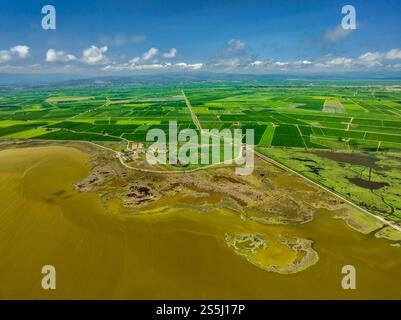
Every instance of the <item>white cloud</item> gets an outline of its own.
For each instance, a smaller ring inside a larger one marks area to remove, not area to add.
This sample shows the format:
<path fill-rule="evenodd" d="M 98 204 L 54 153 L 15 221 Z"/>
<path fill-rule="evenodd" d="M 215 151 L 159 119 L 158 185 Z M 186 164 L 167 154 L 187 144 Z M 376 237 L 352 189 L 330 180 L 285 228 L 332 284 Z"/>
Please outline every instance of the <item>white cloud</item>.
<path fill-rule="evenodd" d="M 23 45 L 20 45 L 10 48 L 10 53 L 13 54 L 17 55 L 19 58 L 24 59 L 29 57 L 29 52 L 30 48 L 27 46 Z"/>
<path fill-rule="evenodd" d="M 342 57 L 339 57 L 332 59 L 326 62 L 327 65 L 334 66 L 349 66 L 353 63 L 353 59 L 349 58 Z"/>
<path fill-rule="evenodd" d="M 12 58 L 12 57 L 11 53 L 7 50 L 1 50 L 0 53 L 0 63 L 3 63 L 11 60 Z"/>
<path fill-rule="evenodd" d="M 211 61 L 203 67 L 205 70 L 234 72 L 248 70 L 255 72 L 283 72 L 281 71 L 295 72 L 299 71 L 306 72 L 316 72 L 332 70 L 337 72 L 348 71 L 373 71 L 398 70 L 401 63 L 401 49 L 393 49 L 386 52 L 367 52 L 355 57 L 345 56 L 338 56 L 328 55 L 311 59 L 284 61 L 272 59 L 252 59 L 246 56 L 237 56 L 229 58 L 225 58 Z M 235 47 L 233 41 L 231 46 Z"/>
<path fill-rule="evenodd" d="M 238 39 L 232 39 L 227 42 L 227 43 L 225 47 L 220 51 L 216 53 L 215 63 L 224 64 L 231 64 L 236 60 L 243 59 L 246 55 L 246 44 L 242 41 Z M 226 60 L 228 61 L 223 61 Z"/>
<path fill-rule="evenodd" d="M 171 48 L 169 52 L 163 54 L 163 57 L 166 58 L 172 58 L 176 57 L 176 56 L 178 52 L 176 48 Z"/>
<path fill-rule="evenodd" d="M 358 58 L 356 62 L 357 64 L 361 64 L 369 67 L 376 66 L 380 66 L 381 64 L 381 60 L 383 59 L 384 55 L 384 54 L 377 52 L 368 52 L 358 57 L 360 58 Z"/>
<path fill-rule="evenodd" d="M 84 50 L 83 52 L 82 61 L 90 65 L 101 64 L 107 63 L 107 58 L 104 54 L 108 51 L 108 47 L 106 46 L 99 48 L 96 46 L 92 45 L 91 47 Z"/>
<path fill-rule="evenodd" d="M 68 62 L 73 61 L 78 59 L 73 55 L 69 54 L 67 54 L 62 51 L 57 51 L 53 49 L 49 49 L 46 54 L 46 61 L 49 62 Z"/>
<path fill-rule="evenodd" d="M 149 68 L 143 66 L 147 65 L 153 65 L 153 68 L 157 68 L 161 65 L 163 66 L 166 64 L 159 64 L 158 60 L 154 60 L 159 54 L 159 49 L 152 47 L 147 51 L 142 54 L 142 56 L 137 56 L 130 60 L 128 65 L 136 66 L 138 69 L 140 65 L 142 70 L 144 68 Z M 175 58 L 178 52 L 177 49 L 173 48 L 170 51 L 163 54 L 162 55 L 163 58 Z"/>
<path fill-rule="evenodd" d="M 183 62 L 178 63 L 174 64 L 170 63 L 159 63 L 141 64 L 137 64 L 130 62 L 132 63 L 128 63 L 113 65 L 109 65 L 103 68 L 104 71 L 137 71 L 172 70 L 198 70 L 202 69 L 204 65 L 200 63 L 194 63 L 194 64 Z"/>
<path fill-rule="evenodd" d="M 242 66 L 244 62 L 241 59 L 237 58 L 232 58 L 230 59 L 226 59 L 220 60 L 214 63 L 214 65 L 218 67 L 222 67 L 230 69 L 234 69 Z"/>
<path fill-rule="evenodd" d="M 340 56 L 328 55 L 319 57 L 295 60 L 264 59 L 256 55 L 251 56 L 246 53 L 246 45 L 243 41 L 236 39 L 229 40 L 224 50 L 218 58 L 205 63 L 193 63 L 185 62 L 173 63 L 166 59 L 177 58 L 178 52 L 175 47 L 166 52 L 161 52 L 154 47 L 128 61 L 122 56 L 112 60 L 107 56 L 108 46 L 98 47 L 93 45 L 83 51 L 82 56 L 78 57 L 60 50 L 50 49 L 46 51 L 46 62 L 55 64 L 46 64 L 40 67 L 36 66 L 36 70 L 47 68 L 51 71 L 58 70 L 62 67 L 75 71 L 95 70 L 93 68 L 85 67 L 84 63 L 92 66 L 101 65 L 98 71 L 102 70 L 110 72 L 122 72 L 139 71 L 143 72 L 172 71 L 194 71 L 198 70 L 232 72 L 248 71 L 257 72 L 290 72 L 349 71 L 390 71 L 395 72 L 401 69 L 401 50 L 397 48 L 382 52 L 367 52 L 357 56 Z M 9 65 L 8 62 L 19 59 L 25 59 L 30 57 L 30 47 L 22 45 L 18 45 L 7 50 L 0 50 L 0 63 L 11 70 L 22 70 L 29 67 L 33 70 L 33 66 Z M 82 63 L 69 63 L 74 61 Z M 62 62 L 62 64 L 54 62 Z"/>
<path fill-rule="evenodd" d="M 228 51 L 240 51 L 245 50 L 246 46 L 246 44 L 242 41 L 238 39 L 230 39 L 232 40 L 228 41 Z"/>
<path fill-rule="evenodd" d="M 352 67 L 361 70 L 361 68 L 390 68 L 394 67 L 385 60 L 392 60 L 401 59 L 401 50 L 397 49 L 392 49 L 386 53 L 376 52 L 367 52 L 354 59 L 353 58 L 337 57 L 324 62 L 326 66 L 341 67 Z"/>
<path fill-rule="evenodd" d="M 262 61 L 257 60 L 252 62 L 248 65 L 251 66 L 260 66 L 264 64 L 264 62 Z"/>
<path fill-rule="evenodd" d="M 401 50 L 399 49 L 393 49 L 389 51 L 388 51 L 385 56 L 386 59 L 393 60 L 401 59 Z"/>
<path fill-rule="evenodd" d="M 183 69 L 198 70 L 202 69 L 204 65 L 201 63 L 190 64 L 183 62 L 181 62 L 171 66 Z"/>
<path fill-rule="evenodd" d="M 370 62 L 374 62 L 379 60 L 384 56 L 380 53 L 378 52 L 367 52 L 359 57 L 360 60 L 363 61 Z"/>
<path fill-rule="evenodd" d="M 394 60 L 401 59 L 401 50 L 397 49 L 392 49 L 386 53 L 376 52 L 367 52 L 355 58 L 339 57 L 332 58 L 329 60 L 325 60 L 323 63 L 315 64 L 316 67 L 322 67 L 320 66 L 329 67 L 335 67 L 339 68 L 344 67 L 349 68 L 351 67 L 356 70 L 362 70 L 362 68 L 375 68 L 378 70 L 381 68 L 393 68 L 393 64 L 389 64 L 389 60 Z"/>
<path fill-rule="evenodd" d="M 135 64 L 139 63 L 142 59 L 140 57 L 136 57 L 132 59 L 131 58 L 130 63 Z"/>
<path fill-rule="evenodd" d="M 137 56 L 130 60 L 129 63 L 133 65 L 146 64 L 150 64 L 149 60 L 150 60 L 158 55 L 159 51 L 157 48 L 150 48 L 149 50 L 143 53 L 141 57 Z M 152 62 L 156 63 L 156 61 L 154 61 Z"/>
<path fill-rule="evenodd" d="M 13 47 L 12 47 L 7 50 L 1 50 L 0 53 L 0 63 L 3 63 L 9 61 L 13 59 L 25 59 L 29 57 L 29 53 L 30 49 L 28 46 L 22 45 L 18 45 Z"/>
<path fill-rule="evenodd" d="M 160 51 L 156 48 L 151 48 L 141 56 L 145 60 L 149 60 L 155 57 L 159 52 Z"/>
<path fill-rule="evenodd" d="M 268 60 L 255 60 L 248 63 L 245 68 L 249 69 L 250 68 L 255 71 L 261 71 L 259 72 L 270 71 L 279 71 L 295 69 L 294 70 L 302 69 L 306 69 L 313 66 L 313 62 L 309 60 L 286 61 L 282 61 L 270 59 Z"/>
<path fill-rule="evenodd" d="M 329 42 L 337 42 L 345 38 L 351 34 L 352 32 L 353 31 L 349 29 L 345 29 L 340 25 L 338 25 L 338 26 L 332 29 L 326 31 L 325 36 L 324 34 L 324 39 Z"/>
<path fill-rule="evenodd" d="M 298 65 L 311 65 L 312 63 L 311 61 L 307 60 L 299 60 L 301 61 L 296 61 L 295 64 Z"/>
<path fill-rule="evenodd" d="M 104 71 L 141 71 L 164 70 L 198 70 L 202 69 L 204 65 L 200 63 L 192 63 L 180 62 L 175 64 L 168 62 L 160 62 L 155 59 L 160 53 L 157 48 L 152 47 L 147 51 L 140 56 L 135 57 L 126 63 L 114 64 L 110 64 L 103 68 Z M 173 58 L 177 56 L 178 51 L 176 48 L 172 48 L 167 52 L 160 55 L 166 59 Z"/>
<path fill-rule="evenodd" d="M 131 70 L 150 70 L 163 69 L 165 66 L 162 64 L 155 63 L 151 64 L 137 65 L 132 67 L 133 69 Z"/>

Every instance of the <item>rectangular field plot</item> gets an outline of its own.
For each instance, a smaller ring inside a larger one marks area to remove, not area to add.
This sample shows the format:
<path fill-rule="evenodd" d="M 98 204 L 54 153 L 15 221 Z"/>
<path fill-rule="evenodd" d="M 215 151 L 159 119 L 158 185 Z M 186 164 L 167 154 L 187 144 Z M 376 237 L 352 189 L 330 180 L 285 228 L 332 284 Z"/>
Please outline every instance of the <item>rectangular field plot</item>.
<path fill-rule="evenodd" d="M 275 131 L 275 127 L 271 125 L 272 126 L 266 126 L 266 128 L 258 144 L 258 145 L 263 147 L 267 147 L 271 146 L 273 139 Z"/>
<path fill-rule="evenodd" d="M 0 128 L 0 137 L 8 136 L 11 135 L 26 131 L 31 129 L 41 127 L 39 126 L 47 124 L 45 123 L 31 123 L 33 124 L 28 124 L 14 125 Z"/>
<path fill-rule="evenodd" d="M 103 135 L 102 134 L 80 133 L 71 132 L 60 130 L 38 136 L 34 137 L 36 141 L 37 140 L 61 140 L 82 141 L 120 141 L 120 139 Z"/>
<path fill-rule="evenodd" d="M 299 131 L 294 125 L 279 125 L 275 130 L 274 136 L 272 141 L 272 145 L 274 146 L 297 147 L 304 148 L 305 144 Z"/>

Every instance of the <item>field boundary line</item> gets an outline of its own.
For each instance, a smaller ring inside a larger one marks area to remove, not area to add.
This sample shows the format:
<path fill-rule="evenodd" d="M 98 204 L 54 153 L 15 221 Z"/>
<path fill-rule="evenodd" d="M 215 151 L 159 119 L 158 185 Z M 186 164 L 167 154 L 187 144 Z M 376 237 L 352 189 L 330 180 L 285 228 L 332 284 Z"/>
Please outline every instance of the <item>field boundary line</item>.
<path fill-rule="evenodd" d="M 308 150 L 308 147 L 307 146 L 304 138 L 298 124 L 295 125 L 298 130 L 299 133 L 301 137 L 303 143 L 305 147 L 305 150 Z"/>
<path fill-rule="evenodd" d="M 200 122 L 197 116 L 192 107 L 191 103 L 187 97 L 184 91 L 185 90 L 181 90 L 182 94 L 183 97 L 189 110 L 190 111 L 193 122 L 200 132 L 204 131 L 203 130 L 201 126 Z"/>

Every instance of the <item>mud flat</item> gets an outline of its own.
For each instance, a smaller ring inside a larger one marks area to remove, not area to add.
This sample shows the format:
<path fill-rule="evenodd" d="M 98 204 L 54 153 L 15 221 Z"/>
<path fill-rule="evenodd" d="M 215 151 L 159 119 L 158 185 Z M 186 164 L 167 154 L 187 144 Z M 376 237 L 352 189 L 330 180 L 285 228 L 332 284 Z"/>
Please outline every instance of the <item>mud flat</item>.
<path fill-rule="evenodd" d="M 389 227 L 384 227 L 386 228 L 383 228 L 379 231 L 375 233 L 375 236 L 378 238 L 384 238 L 392 241 L 396 241 L 391 245 L 397 246 L 401 246 L 401 233 Z"/>
<path fill-rule="evenodd" d="M 294 254 L 292 259 L 286 264 L 279 265 L 269 264 L 268 257 L 270 256 L 269 247 L 263 236 L 259 234 L 253 235 L 236 235 L 234 236 L 226 234 L 226 239 L 227 245 L 233 249 L 237 254 L 244 257 L 247 261 L 260 268 L 269 272 L 273 272 L 281 274 L 293 274 L 304 270 L 317 263 L 319 259 L 318 253 L 312 248 L 313 244 L 313 241 L 294 237 L 293 238 L 282 235 L 280 236 L 281 244 L 286 246 L 291 249 Z"/>
<path fill-rule="evenodd" d="M 127 214 L 159 213 L 173 205 L 180 207 L 186 207 L 194 205 L 200 210 L 207 212 L 215 208 L 223 208 L 236 213 L 243 219 L 268 224 L 302 224 L 312 220 L 314 211 L 320 208 L 344 209 L 349 208 L 342 200 L 306 183 L 299 178 L 288 174 L 281 169 L 257 159 L 254 174 L 247 176 L 236 176 L 233 168 L 218 168 L 182 174 L 172 175 L 131 170 L 122 166 L 117 162 L 112 160 L 110 154 L 101 151 L 92 163 L 92 173 L 85 179 L 75 184 L 78 191 L 87 192 L 94 192 L 100 194 L 105 204 L 115 201 L 120 202 Z"/>
<path fill-rule="evenodd" d="M 364 234 L 368 234 L 380 229 L 385 225 L 379 220 L 371 216 L 356 211 L 352 212 L 351 211 L 343 210 L 335 214 L 335 218 L 345 221 L 348 226 L 355 230 Z M 398 230 L 394 232 L 399 233 Z"/>

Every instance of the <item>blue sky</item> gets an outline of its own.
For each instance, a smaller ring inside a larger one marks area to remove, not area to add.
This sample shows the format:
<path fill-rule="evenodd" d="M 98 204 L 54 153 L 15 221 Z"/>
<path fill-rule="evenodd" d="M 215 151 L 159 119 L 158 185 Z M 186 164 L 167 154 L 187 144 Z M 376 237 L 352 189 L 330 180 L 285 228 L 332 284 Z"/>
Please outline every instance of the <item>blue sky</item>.
<path fill-rule="evenodd" d="M 370 1 L 300 0 L 250 0 L 246 1 L 228 0 L 213 1 L 209 0 L 130 0 L 96 1 L 88 0 L 72 1 L 2 0 L 0 6 L 0 72 L 6 72 L 122 74 L 184 70 L 189 71 L 259 72 L 289 72 L 376 71 L 398 73 L 401 69 L 401 0 Z M 42 15 L 41 10 L 45 4 L 52 4 L 57 10 L 57 30 L 43 30 L 41 26 Z M 352 31 L 341 29 L 342 14 L 340 9 L 347 4 L 351 4 L 356 8 L 357 29 Z"/>

